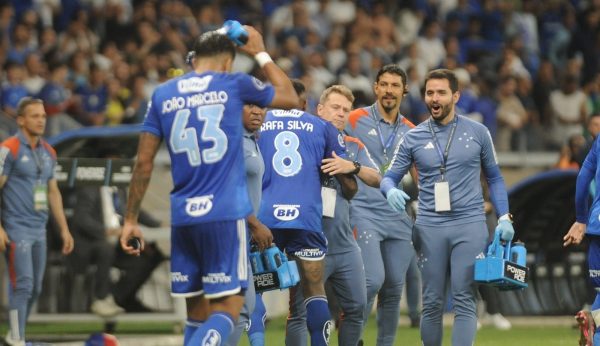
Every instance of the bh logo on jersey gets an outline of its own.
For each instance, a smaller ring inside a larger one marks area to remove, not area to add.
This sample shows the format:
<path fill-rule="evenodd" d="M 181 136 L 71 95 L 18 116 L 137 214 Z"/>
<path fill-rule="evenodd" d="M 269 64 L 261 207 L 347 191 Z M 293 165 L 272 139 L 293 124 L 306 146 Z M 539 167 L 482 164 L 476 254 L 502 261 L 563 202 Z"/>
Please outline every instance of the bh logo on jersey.
<path fill-rule="evenodd" d="M 190 198 L 186 199 L 186 208 L 185 210 L 187 214 L 193 217 L 199 217 L 209 213 L 213 206 L 212 198 L 213 200 L 213 195 L 205 195 L 207 196 L 202 196 Z"/>
<path fill-rule="evenodd" d="M 290 221 L 296 219 L 299 215 L 300 211 L 299 211 L 298 207 L 301 207 L 298 205 L 273 205 L 274 209 L 274 217 L 282 221 Z"/>
<path fill-rule="evenodd" d="M 201 346 L 217 346 L 221 345 L 221 336 L 219 332 L 213 329 L 210 329 L 204 338 L 201 343 Z"/>

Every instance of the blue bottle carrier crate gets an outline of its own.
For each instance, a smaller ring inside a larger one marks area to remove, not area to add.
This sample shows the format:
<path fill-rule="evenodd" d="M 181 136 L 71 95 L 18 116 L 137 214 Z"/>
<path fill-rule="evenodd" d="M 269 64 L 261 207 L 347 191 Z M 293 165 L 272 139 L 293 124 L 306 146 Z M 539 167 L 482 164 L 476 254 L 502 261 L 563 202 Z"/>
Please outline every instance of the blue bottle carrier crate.
<path fill-rule="evenodd" d="M 286 255 L 274 245 L 260 253 L 257 249 L 253 249 L 250 254 L 250 260 L 253 272 L 253 279 L 256 292 L 263 292 L 276 289 L 284 290 L 284 289 L 295 286 L 300 281 L 300 277 L 296 262 L 292 260 L 288 260 Z"/>
<path fill-rule="evenodd" d="M 526 249 L 522 243 L 511 244 L 511 242 L 507 242 L 503 245 L 500 238 L 500 230 L 496 229 L 492 243 L 488 246 L 487 253 L 483 256 L 479 255 L 475 262 L 474 278 L 476 282 L 487 284 L 494 286 L 501 290 L 511 290 L 528 288 L 529 270 L 526 266 Z"/>

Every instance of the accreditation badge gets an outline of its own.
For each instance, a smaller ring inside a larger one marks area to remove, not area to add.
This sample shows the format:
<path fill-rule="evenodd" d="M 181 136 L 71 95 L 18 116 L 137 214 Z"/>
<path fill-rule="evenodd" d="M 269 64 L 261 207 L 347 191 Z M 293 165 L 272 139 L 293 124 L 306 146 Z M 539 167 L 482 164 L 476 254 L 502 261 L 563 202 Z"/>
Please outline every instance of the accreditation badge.
<path fill-rule="evenodd" d="M 435 211 L 438 212 L 451 211 L 449 185 L 447 181 L 446 181 L 435 182 L 434 189 Z"/>
<path fill-rule="evenodd" d="M 336 189 L 328 187 L 322 186 L 321 189 L 322 205 L 323 209 L 322 214 L 325 217 L 333 218 L 335 215 L 335 209 L 337 193 Z"/>
<path fill-rule="evenodd" d="M 47 185 L 42 184 L 40 183 L 36 185 L 35 184 L 33 192 L 34 208 L 37 211 L 44 211 L 48 210 L 47 186 Z"/>

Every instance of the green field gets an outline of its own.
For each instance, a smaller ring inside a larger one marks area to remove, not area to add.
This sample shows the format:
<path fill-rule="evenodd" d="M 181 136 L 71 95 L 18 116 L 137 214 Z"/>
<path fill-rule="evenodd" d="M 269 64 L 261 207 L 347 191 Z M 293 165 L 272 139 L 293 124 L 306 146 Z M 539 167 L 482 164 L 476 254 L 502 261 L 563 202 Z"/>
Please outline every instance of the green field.
<path fill-rule="evenodd" d="M 566 327 L 547 326 L 549 327 L 514 327 L 508 331 L 500 331 L 492 328 L 484 327 L 478 332 L 475 345 L 480 346 L 554 346 L 564 345 L 571 346 L 576 345 L 579 337 L 579 333 L 578 329 Z M 421 345 L 419 333 L 419 330 L 407 327 L 399 327 L 395 345 Z M 265 340 L 284 340 L 284 333 L 285 319 L 271 321 L 267 328 L 268 332 Z M 375 345 L 376 337 L 375 318 L 370 318 L 363 340 L 365 345 Z M 444 345 L 451 345 L 451 328 L 444 328 Z M 337 345 L 337 335 L 332 335 L 330 345 Z M 283 342 L 267 343 L 267 345 L 283 345 Z M 243 340 L 239 345 L 248 346 L 247 340 Z"/>
<path fill-rule="evenodd" d="M 483 346 L 510 346 L 514 345 L 539 346 L 577 345 L 579 333 L 577 329 L 565 326 L 529 327 L 514 326 L 510 331 L 500 331 L 492 328 L 484 327 L 478 332 L 475 344 Z M 31 339 L 52 342 L 62 340 L 84 340 L 87 335 L 102 329 L 102 323 L 77 323 L 37 323 L 28 325 L 28 334 Z M 115 336 L 126 338 L 130 334 L 147 335 L 150 339 L 153 335 L 162 334 L 171 334 L 180 327 L 172 323 L 142 322 L 138 323 L 130 322 L 122 322 L 117 325 Z M 269 322 L 266 335 L 267 345 L 283 345 L 284 335 L 285 318 L 277 318 Z M 400 327 L 395 345 L 420 345 L 419 330 L 406 327 Z M 371 318 L 364 336 L 365 345 L 374 345 L 376 336 L 374 318 Z M 451 328 L 444 328 L 444 345 L 450 345 Z M 6 335 L 6 324 L 1 324 L 0 329 L 0 335 Z M 331 345 L 337 345 L 337 335 L 332 335 Z M 248 346 L 247 340 L 244 335 L 240 345 Z M 144 345 L 143 340 L 139 345 Z"/>

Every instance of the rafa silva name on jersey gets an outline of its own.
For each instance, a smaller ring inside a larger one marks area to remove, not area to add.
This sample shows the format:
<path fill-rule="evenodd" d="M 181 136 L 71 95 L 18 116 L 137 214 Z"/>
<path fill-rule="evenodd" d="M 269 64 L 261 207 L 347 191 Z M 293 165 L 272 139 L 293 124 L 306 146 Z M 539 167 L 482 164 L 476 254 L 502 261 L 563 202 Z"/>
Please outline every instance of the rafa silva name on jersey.
<path fill-rule="evenodd" d="M 309 132 L 313 132 L 313 128 L 314 128 L 312 123 L 299 120 L 287 119 L 282 120 L 271 120 L 265 121 L 261 127 L 261 131 L 284 130 L 303 130 Z M 305 112 L 296 109 L 284 110 L 277 109 L 270 112 L 273 117 L 297 118 L 301 117 Z"/>
<path fill-rule="evenodd" d="M 303 130 L 309 132 L 313 132 L 313 123 L 306 122 L 299 120 L 288 120 L 284 121 L 276 120 L 271 120 L 263 123 L 261 127 L 261 132 L 267 131 L 280 130 Z"/>

